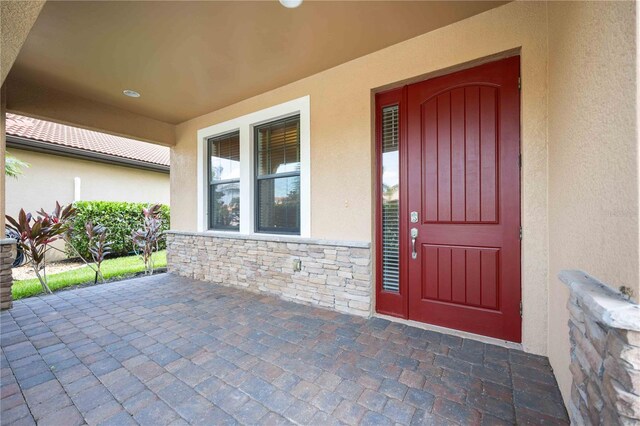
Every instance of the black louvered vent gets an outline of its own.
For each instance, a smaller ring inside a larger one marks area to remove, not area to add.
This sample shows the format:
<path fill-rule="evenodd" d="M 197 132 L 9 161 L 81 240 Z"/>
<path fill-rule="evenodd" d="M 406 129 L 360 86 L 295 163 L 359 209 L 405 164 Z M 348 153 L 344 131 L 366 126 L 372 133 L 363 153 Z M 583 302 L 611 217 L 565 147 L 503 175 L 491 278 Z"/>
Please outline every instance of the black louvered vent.
<path fill-rule="evenodd" d="M 383 108 L 382 113 L 382 151 L 383 155 L 382 162 L 383 170 L 382 201 L 382 286 L 384 291 L 399 292 L 399 161 L 399 107 L 396 105 Z"/>

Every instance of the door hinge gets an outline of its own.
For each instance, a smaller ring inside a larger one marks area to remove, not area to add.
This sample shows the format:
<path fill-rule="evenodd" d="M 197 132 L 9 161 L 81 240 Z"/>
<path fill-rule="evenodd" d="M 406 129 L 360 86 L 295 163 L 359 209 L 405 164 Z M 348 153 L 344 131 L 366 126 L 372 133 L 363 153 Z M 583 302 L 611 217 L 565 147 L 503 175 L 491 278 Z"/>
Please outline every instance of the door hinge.
<path fill-rule="evenodd" d="M 518 80 L 518 89 L 521 90 L 521 77 L 519 77 Z"/>
<path fill-rule="evenodd" d="M 521 241 L 523 237 L 523 231 L 521 226 L 519 229 L 519 237 Z"/>
<path fill-rule="evenodd" d="M 523 311 L 522 300 L 520 303 L 520 309 L 519 307 L 520 314 L 521 319 L 523 316 Z"/>
<path fill-rule="evenodd" d="M 520 153 L 518 156 L 518 164 L 519 168 L 522 168 L 522 157 Z"/>

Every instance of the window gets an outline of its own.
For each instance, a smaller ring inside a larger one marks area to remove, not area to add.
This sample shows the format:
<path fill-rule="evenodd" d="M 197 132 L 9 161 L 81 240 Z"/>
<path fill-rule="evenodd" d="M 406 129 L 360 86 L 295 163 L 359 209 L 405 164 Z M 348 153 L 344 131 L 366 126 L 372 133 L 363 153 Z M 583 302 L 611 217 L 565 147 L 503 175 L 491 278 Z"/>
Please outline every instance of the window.
<path fill-rule="evenodd" d="M 398 104 L 382 108 L 382 188 L 380 188 L 382 195 L 382 286 L 384 291 L 399 292 L 399 109 Z"/>
<path fill-rule="evenodd" d="M 216 231 L 237 232 L 242 235 L 260 234 L 284 234 L 310 238 L 310 208 L 311 191 L 310 162 L 310 96 L 305 96 L 199 129 L 197 135 L 197 174 L 197 232 Z"/>
<path fill-rule="evenodd" d="M 239 132 L 208 139 L 208 146 L 209 204 L 209 229 L 238 231 L 240 223 L 240 152 Z"/>
<path fill-rule="evenodd" d="M 256 155 L 256 232 L 300 234 L 300 117 L 296 116 L 255 127 Z"/>

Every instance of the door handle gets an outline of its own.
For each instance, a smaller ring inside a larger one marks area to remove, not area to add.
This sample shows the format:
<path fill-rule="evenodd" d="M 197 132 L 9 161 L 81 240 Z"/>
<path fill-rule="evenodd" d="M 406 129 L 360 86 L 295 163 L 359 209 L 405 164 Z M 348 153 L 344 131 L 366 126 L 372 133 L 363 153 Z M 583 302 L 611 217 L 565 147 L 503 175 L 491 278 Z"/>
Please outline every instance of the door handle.
<path fill-rule="evenodd" d="M 412 251 L 411 255 L 412 259 L 416 259 L 417 258 L 416 245 L 415 247 L 417 237 L 418 235 L 418 229 L 416 228 L 412 228 L 411 231 L 411 237 Z"/>

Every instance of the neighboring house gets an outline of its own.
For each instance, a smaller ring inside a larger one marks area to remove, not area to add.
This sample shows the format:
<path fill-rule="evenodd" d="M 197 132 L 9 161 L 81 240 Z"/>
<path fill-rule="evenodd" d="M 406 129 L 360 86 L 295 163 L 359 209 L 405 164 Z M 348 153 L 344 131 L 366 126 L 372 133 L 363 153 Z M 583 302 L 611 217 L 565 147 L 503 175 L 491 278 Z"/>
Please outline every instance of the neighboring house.
<path fill-rule="evenodd" d="M 52 210 L 56 202 L 67 204 L 81 200 L 119 201 L 170 204 L 169 148 L 161 146 L 8 113 L 6 117 L 7 148 L 9 153 L 30 165 L 17 179 L 6 178 L 6 214 L 16 217 L 21 208 L 28 212 L 36 212 L 42 208 L 48 211 Z M 51 252 L 51 258 L 60 258 L 55 255 Z"/>
<path fill-rule="evenodd" d="M 620 366 L 615 359 L 628 345 L 638 345 L 638 312 L 620 333 L 608 329 L 614 306 L 578 303 L 558 277 L 561 270 L 578 269 L 586 273 L 562 275 L 584 289 L 588 272 L 614 290 L 624 285 L 636 300 L 640 292 L 639 181 L 637 94 L 637 4 L 633 2 L 306 2 L 297 10 L 282 9 L 276 2 L 181 3 L 47 2 L 7 81 L 7 109 L 103 129 L 172 146 L 171 227 L 167 247 L 169 272 L 365 317 L 380 316 L 505 345 L 548 356 L 564 398 L 577 425 L 585 422 L 575 404 L 599 392 L 583 384 L 590 371 L 601 375 L 605 357 L 622 385 L 605 383 L 614 400 L 639 392 L 637 359 Z M 121 95 L 124 89 L 139 89 L 143 96 L 133 99 Z M 74 37 L 48 38 L 58 27 Z M 614 410 L 640 418 L 640 410 L 624 413 L 625 401 Z M 603 348 L 608 332 L 613 340 L 608 350 Z M 7 199 L 10 204 L 13 184 L 9 179 Z M 593 396 L 593 411 L 603 405 Z M 124 61 L 112 61 L 114 49 Z M 578 326 L 567 327 L 571 314 Z"/>

